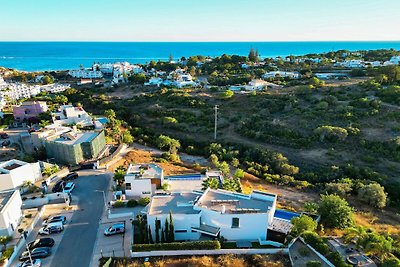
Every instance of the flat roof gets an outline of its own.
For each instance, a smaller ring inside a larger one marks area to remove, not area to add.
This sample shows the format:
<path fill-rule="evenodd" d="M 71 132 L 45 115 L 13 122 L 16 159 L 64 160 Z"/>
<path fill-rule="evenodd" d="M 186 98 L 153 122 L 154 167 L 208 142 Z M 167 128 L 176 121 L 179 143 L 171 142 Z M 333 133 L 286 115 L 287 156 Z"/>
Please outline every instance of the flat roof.
<path fill-rule="evenodd" d="M 193 205 L 195 201 L 200 195 L 200 193 L 188 192 L 186 193 L 172 193 L 168 195 L 155 195 L 153 196 L 149 205 L 148 214 L 150 215 L 165 214 L 169 214 L 170 210 L 174 214 L 197 214 L 201 212 L 193 209 Z"/>
<path fill-rule="evenodd" d="M 163 171 L 158 165 L 150 163 L 151 164 L 130 164 L 126 173 L 127 176 L 134 176 L 135 179 L 143 179 L 160 178 Z"/>
<path fill-rule="evenodd" d="M 16 169 L 27 164 L 26 162 L 21 161 L 13 159 L 11 160 L 10 160 L 3 162 L 0 163 L 0 173 L 8 173 L 12 170 Z"/>
<path fill-rule="evenodd" d="M 7 203 L 13 194 L 14 194 L 15 190 L 14 191 L 0 192 L 0 212 Z"/>
<path fill-rule="evenodd" d="M 75 139 L 71 139 L 67 137 L 65 135 L 53 140 L 55 142 L 61 143 L 69 145 L 73 145 L 82 143 L 87 142 L 89 142 L 94 139 L 97 135 L 97 133 L 95 132 L 87 132 L 83 133 L 79 133 L 73 134 L 74 138 Z"/>
<path fill-rule="evenodd" d="M 247 195 L 221 190 L 208 189 L 204 193 L 202 197 L 197 201 L 196 206 L 209 209 L 214 211 L 228 213 L 267 213 L 273 205 L 275 203 L 271 200 L 254 198 L 252 195 Z"/>

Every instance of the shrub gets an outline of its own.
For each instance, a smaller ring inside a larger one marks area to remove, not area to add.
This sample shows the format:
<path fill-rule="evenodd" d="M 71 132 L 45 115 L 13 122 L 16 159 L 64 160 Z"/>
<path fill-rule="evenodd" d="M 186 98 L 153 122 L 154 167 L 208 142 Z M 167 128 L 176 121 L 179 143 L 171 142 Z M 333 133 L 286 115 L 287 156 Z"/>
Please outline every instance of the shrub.
<path fill-rule="evenodd" d="M 316 250 L 322 254 L 324 255 L 328 253 L 329 252 L 329 248 L 327 244 L 325 242 L 317 233 L 311 232 L 305 232 L 303 235 L 305 242 L 311 246 Z"/>
<path fill-rule="evenodd" d="M 330 262 L 334 264 L 334 266 L 339 267 L 351 267 L 352 265 L 346 263 L 343 259 L 341 255 L 337 252 L 331 252 L 327 257 Z"/>
<path fill-rule="evenodd" d="M 331 228 L 338 228 L 343 229 L 352 225 L 353 223 L 353 208 L 351 208 L 345 199 L 343 199 L 336 195 L 322 195 L 318 210 L 318 211 L 321 216 L 321 221 L 326 227 Z"/>
<path fill-rule="evenodd" d="M 134 244 L 132 247 L 133 251 L 148 251 L 171 250 L 219 250 L 221 247 L 220 242 L 217 240 L 211 240 L 207 241 L 203 241 L 181 242 L 164 243 L 148 244 Z"/>
<path fill-rule="evenodd" d="M 120 208 L 125 207 L 125 203 L 123 201 L 119 200 L 118 200 L 114 202 L 113 207 L 116 208 Z"/>
<path fill-rule="evenodd" d="M 299 249 L 298 252 L 300 255 L 304 257 L 309 255 L 310 254 L 310 250 L 304 247 L 303 247 Z"/>
<path fill-rule="evenodd" d="M 14 247 L 10 247 L 8 248 L 3 252 L 1 257 L 1 261 L 3 261 L 10 258 L 14 251 Z"/>
<path fill-rule="evenodd" d="M 321 267 L 323 266 L 321 262 L 317 261 L 310 261 L 306 263 L 306 266 L 309 267 Z"/>
<path fill-rule="evenodd" d="M 138 204 L 142 206 L 145 206 L 149 204 L 150 202 L 150 198 L 148 197 L 142 197 L 144 198 L 140 198 L 138 201 Z"/>
<path fill-rule="evenodd" d="M 360 199 L 365 202 L 375 207 L 382 208 L 386 206 L 387 199 L 387 195 L 384 190 L 384 187 L 376 183 L 371 183 L 371 184 L 363 186 L 363 187 L 359 189 L 358 194 Z"/>
<path fill-rule="evenodd" d="M 127 202 L 127 207 L 134 207 L 138 205 L 138 202 L 135 200 L 132 199 Z"/>
<path fill-rule="evenodd" d="M 32 216 L 31 212 L 30 214 L 25 215 L 25 218 L 31 218 Z"/>

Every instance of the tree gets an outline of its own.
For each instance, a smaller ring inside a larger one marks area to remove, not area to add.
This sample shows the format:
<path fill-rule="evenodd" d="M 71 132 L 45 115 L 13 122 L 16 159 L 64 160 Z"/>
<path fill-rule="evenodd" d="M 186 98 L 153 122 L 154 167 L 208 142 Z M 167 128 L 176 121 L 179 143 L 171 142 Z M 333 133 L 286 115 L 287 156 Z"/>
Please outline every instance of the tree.
<path fill-rule="evenodd" d="M 239 179 L 230 178 L 228 179 L 224 179 L 223 189 L 226 190 L 236 192 L 241 192 L 241 188 Z"/>
<path fill-rule="evenodd" d="M 166 239 L 165 241 L 165 232 L 163 228 L 162 227 L 161 234 L 161 243 L 165 243 Z"/>
<path fill-rule="evenodd" d="M 351 184 L 338 182 L 339 183 L 328 183 L 325 185 L 325 189 L 326 193 L 331 194 L 336 194 L 340 196 L 340 197 L 344 197 L 348 195 L 352 190 Z"/>
<path fill-rule="evenodd" d="M 208 188 L 214 189 L 218 189 L 219 187 L 219 181 L 215 178 L 207 178 L 207 179 L 203 181 L 202 186 L 202 190 L 206 190 Z"/>
<path fill-rule="evenodd" d="M 110 122 L 116 118 L 116 114 L 114 110 L 112 109 L 107 109 L 106 111 L 105 109 L 104 115 Z"/>
<path fill-rule="evenodd" d="M 219 161 L 218 157 L 214 154 L 211 154 L 210 156 L 210 160 L 213 165 L 213 166 L 217 168 L 219 165 Z"/>
<path fill-rule="evenodd" d="M 230 175 L 230 169 L 229 164 L 225 161 L 224 161 L 220 163 L 218 167 L 218 168 L 222 173 L 223 175 L 227 177 L 228 176 Z"/>
<path fill-rule="evenodd" d="M 10 236 L 0 236 L 0 244 L 4 245 L 3 246 L 3 250 L 7 249 L 6 248 L 7 243 L 11 241 L 12 239 L 12 237 Z"/>
<path fill-rule="evenodd" d="M 300 217 L 296 217 L 292 218 L 291 222 L 293 226 L 291 233 L 296 236 L 298 236 L 302 234 L 302 233 L 306 231 L 310 231 L 312 232 L 316 230 L 317 226 L 317 222 L 313 219 L 310 217 L 306 215 L 301 215 Z"/>
<path fill-rule="evenodd" d="M 169 153 L 176 155 L 177 153 L 177 151 L 180 147 L 181 146 L 179 140 L 171 138 L 171 137 L 163 135 L 160 135 L 157 139 L 156 141 L 157 145 L 160 149 L 168 149 Z"/>
<path fill-rule="evenodd" d="M 56 95 L 54 99 L 55 102 L 60 104 L 64 104 L 68 103 L 68 99 L 67 96 L 61 95 Z"/>
<path fill-rule="evenodd" d="M 124 180 L 124 178 L 126 174 L 126 169 L 122 166 L 118 166 L 114 172 L 114 182 L 115 180 L 118 184 L 122 184 Z"/>
<path fill-rule="evenodd" d="M 220 97 L 223 99 L 230 99 L 232 96 L 233 98 L 234 92 L 231 90 L 226 90 L 220 94 Z"/>
<path fill-rule="evenodd" d="M 175 240 L 174 231 L 175 233 L 173 220 L 172 213 L 170 210 L 169 217 L 169 233 L 168 231 L 169 238 L 169 242 L 174 242 Z"/>
<path fill-rule="evenodd" d="M 353 225 L 353 208 L 350 207 L 346 200 L 341 198 L 338 195 L 332 194 L 328 195 L 322 195 L 319 205 L 318 211 L 321 217 L 321 221 L 326 227 L 331 228 L 336 228 L 343 229 L 352 225 Z"/>
<path fill-rule="evenodd" d="M 248 57 L 251 62 L 257 62 L 258 60 L 258 56 L 256 54 L 255 50 L 252 48 L 251 47 Z"/>
<path fill-rule="evenodd" d="M 244 172 L 242 169 L 237 169 L 234 175 L 235 178 L 240 179 L 244 178 L 245 173 Z"/>
<path fill-rule="evenodd" d="M 237 158 L 233 158 L 231 162 L 231 165 L 236 168 L 238 168 L 240 164 L 239 160 Z"/>
<path fill-rule="evenodd" d="M 315 77 L 313 77 L 309 80 L 309 84 L 315 87 L 321 87 L 325 85 L 325 82 Z"/>
<path fill-rule="evenodd" d="M 133 138 L 129 130 L 124 130 L 126 131 L 122 132 L 122 142 L 126 144 L 131 144 L 133 142 Z"/>
<path fill-rule="evenodd" d="M 169 219 L 165 218 L 164 229 L 164 235 L 165 235 L 164 239 L 166 243 L 169 243 L 170 242 L 169 235 L 170 237 L 169 232 L 169 225 L 168 220 Z"/>
<path fill-rule="evenodd" d="M 156 243 L 160 243 L 160 223 L 156 223 L 160 221 L 157 218 L 156 216 L 155 223 L 155 241 Z"/>
<path fill-rule="evenodd" d="M 382 208 L 386 207 L 387 199 L 387 195 L 385 192 L 384 187 L 380 185 L 377 183 L 371 183 L 360 188 L 358 192 L 358 195 L 361 200 L 375 207 Z"/>
<path fill-rule="evenodd" d="M 53 77 L 52 77 L 48 75 L 47 75 L 43 77 L 42 82 L 44 85 L 50 84 L 55 82 L 54 81 Z"/>
<path fill-rule="evenodd" d="M 148 236 L 149 244 L 154 244 L 154 243 L 151 230 L 150 225 L 148 227 Z"/>

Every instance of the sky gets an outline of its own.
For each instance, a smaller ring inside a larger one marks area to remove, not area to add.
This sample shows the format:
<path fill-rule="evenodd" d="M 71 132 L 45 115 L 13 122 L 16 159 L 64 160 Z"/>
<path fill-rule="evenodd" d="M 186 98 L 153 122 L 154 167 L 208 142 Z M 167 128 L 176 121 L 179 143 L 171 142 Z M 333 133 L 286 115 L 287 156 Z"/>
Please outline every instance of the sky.
<path fill-rule="evenodd" d="M 167 41 L 335 41 L 400 40 L 400 0 L 185 0 L 11 0 L 0 0 L 0 41 Z"/>

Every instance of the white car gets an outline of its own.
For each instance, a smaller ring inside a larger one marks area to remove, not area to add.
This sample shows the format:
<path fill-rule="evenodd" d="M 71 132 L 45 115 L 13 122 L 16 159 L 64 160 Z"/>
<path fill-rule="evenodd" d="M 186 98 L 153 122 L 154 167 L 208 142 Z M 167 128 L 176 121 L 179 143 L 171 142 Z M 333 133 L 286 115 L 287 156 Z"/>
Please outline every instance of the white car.
<path fill-rule="evenodd" d="M 65 193 L 71 193 L 75 187 L 75 184 L 72 182 L 70 182 L 66 184 L 63 191 Z"/>
<path fill-rule="evenodd" d="M 58 233 L 64 230 L 64 227 L 62 222 L 55 222 L 57 223 L 52 223 L 39 229 L 38 234 L 41 235 L 48 235 L 54 233 Z"/>

